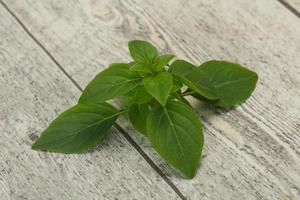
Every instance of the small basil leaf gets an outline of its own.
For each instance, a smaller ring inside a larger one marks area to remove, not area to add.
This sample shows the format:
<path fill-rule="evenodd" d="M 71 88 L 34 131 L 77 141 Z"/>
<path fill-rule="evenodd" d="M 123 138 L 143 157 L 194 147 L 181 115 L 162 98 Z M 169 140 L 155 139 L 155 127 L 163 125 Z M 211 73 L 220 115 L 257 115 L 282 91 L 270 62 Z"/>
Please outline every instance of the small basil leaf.
<path fill-rule="evenodd" d="M 152 69 L 153 67 L 154 71 L 162 71 L 164 66 L 165 66 L 169 63 L 172 58 L 174 58 L 174 55 L 168 54 L 164 54 L 166 55 L 159 56 L 156 60 L 154 64 L 152 64 Z"/>
<path fill-rule="evenodd" d="M 154 63 L 155 60 L 158 56 L 159 55 L 157 49 L 151 44 L 145 41 L 137 40 L 133 40 L 128 43 L 129 50 L 132 57 L 136 63 L 146 64 L 146 66 L 149 66 Z"/>
<path fill-rule="evenodd" d="M 186 176 L 190 178 L 194 177 L 197 168 L 200 160 L 204 140 L 200 121 L 197 114 L 193 110 L 193 109 L 184 103 L 177 101 L 168 101 L 165 107 L 158 105 L 155 106 L 150 112 L 147 119 L 147 134 L 153 148 L 170 164 L 181 171 Z"/>
<path fill-rule="evenodd" d="M 79 104 L 71 108 L 64 112 L 52 122 L 46 130 L 42 134 L 32 147 L 32 149 L 39 150 L 45 150 L 53 152 L 68 153 L 79 153 L 84 152 L 95 146 L 97 144 L 109 133 L 108 131 L 115 121 L 119 114 L 117 109 L 110 105 L 106 103 L 101 103 L 97 104 Z"/>
<path fill-rule="evenodd" d="M 183 60 L 176 60 L 178 61 L 173 62 L 170 67 L 170 72 L 179 78 L 181 82 L 187 86 L 194 91 L 204 96 L 208 99 L 209 99 L 213 100 L 218 98 L 214 93 L 211 87 L 208 83 L 209 82 L 201 81 L 201 82 L 197 80 L 204 80 L 205 78 L 201 72 L 195 70 L 198 68 L 196 67 L 192 64 Z M 190 78 L 192 77 L 193 79 Z"/>
<path fill-rule="evenodd" d="M 173 84 L 172 80 L 172 76 L 170 73 L 166 72 L 160 72 L 155 75 L 146 77 L 144 79 L 144 86 L 147 92 L 153 96 L 161 105 L 165 105 L 166 102 L 171 91 Z"/>
<path fill-rule="evenodd" d="M 79 103 L 94 103 L 101 102 L 121 96 L 127 93 L 131 90 L 138 86 L 141 82 L 142 78 L 135 72 L 129 70 L 130 64 L 116 63 L 111 65 L 106 69 L 97 75 L 88 85 L 84 90 L 79 100 Z"/>
<path fill-rule="evenodd" d="M 135 71 L 147 73 L 151 73 L 151 69 L 150 66 L 142 63 L 134 63 L 130 68 L 131 71 Z"/>
<path fill-rule="evenodd" d="M 129 119 L 131 122 L 134 128 L 141 133 L 146 136 L 147 136 L 147 134 L 146 123 L 148 114 L 150 111 L 149 106 L 146 104 L 134 104 L 130 107 L 129 112 Z"/>
<path fill-rule="evenodd" d="M 212 60 L 214 61 L 209 61 L 204 63 L 199 67 L 198 67 L 196 71 L 200 71 L 203 75 L 206 78 L 201 80 L 207 82 L 212 86 L 214 93 L 218 96 L 219 100 L 216 103 L 217 106 L 224 107 L 228 107 L 244 102 L 251 94 L 255 88 L 258 78 L 256 73 L 237 64 L 224 61 L 218 61 Z M 189 78 L 192 80 L 200 79 L 195 76 Z"/>

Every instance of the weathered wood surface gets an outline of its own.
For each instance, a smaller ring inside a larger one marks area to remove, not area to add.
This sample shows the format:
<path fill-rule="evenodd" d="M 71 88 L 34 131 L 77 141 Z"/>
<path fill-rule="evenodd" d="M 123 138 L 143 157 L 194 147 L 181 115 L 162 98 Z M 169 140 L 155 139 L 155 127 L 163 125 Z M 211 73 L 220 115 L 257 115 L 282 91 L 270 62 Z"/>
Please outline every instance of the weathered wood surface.
<path fill-rule="evenodd" d="M 166 183 L 148 164 L 142 157 L 124 138 L 121 134 L 114 130 L 104 143 L 92 151 L 85 154 L 68 156 L 60 154 L 37 152 L 30 149 L 32 143 L 52 119 L 59 113 L 76 102 L 80 92 L 33 40 L 28 36 L 21 27 L 1 5 L 0 8 L 0 119 L 0 200 L 28 199 L 32 200 L 41 199 L 118 199 L 146 199 L 150 197 L 154 199 L 179 199 L 178 195 Z"/>
<path fill-rule="evenodd" d="M 8 6 L 29 30 L 56 59 L 79 85 L 83 87 L 99 71 L 112 62 L 129 60 L 127 45 L 128 40 L 139 38 L 150 40 L 163 51 L 172 52 L 180 58 L 186 58 L 198 64 L 209 59 L 225 59 L 241 63 L 258 72 L 260 79 L 256 90 L 250 99 L 240 107 L 227 111 L 217 110 L 197 105 L 205 128 L 205 143 L 204 158 L 194 180 L 185 180 L 169 168 L 149 146 L 145 139 L 135 134 L 126 119 L 121 120 L 121 124 L 173 182 L 188 199 L 300 199 L 300 193 L 300 92 L 300 36 L 300 20 L 278 2 L 273 0 L 218 1 L 214 0 L 198 1 L 175 0 L 169 1 L 134 1 L 130 0 L 118 1 L 27 1 L 5 0 Z M 107 153 L 113 150 L 101 148 Z M 110 139 L 106 144 L 112 143 Z"/>

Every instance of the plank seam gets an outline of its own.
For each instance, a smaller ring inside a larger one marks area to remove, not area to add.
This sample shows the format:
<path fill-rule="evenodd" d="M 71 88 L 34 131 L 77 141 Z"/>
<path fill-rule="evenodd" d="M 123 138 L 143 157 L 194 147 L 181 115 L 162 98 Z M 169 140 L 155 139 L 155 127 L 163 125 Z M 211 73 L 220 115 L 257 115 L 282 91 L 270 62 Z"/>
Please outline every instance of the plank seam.
<path fill-rule="evenodd" d="M 162 171 L 155 163 L 141 148 L 129 134 L 117 123 L 115 123 L 114 126 L 123 136 L 133 147 L 144 159 L 161 177 L 173 190 L 182 200 L 187 200 L 186 198 L 174 184 Z M 66 71 L 62 66 L 51 54 L 36 38 L 29 30 L 24 24 L 10 9 L 2 0 L 0 0 L 1 5 L 7 10 L 23 29 L 38 45 L 47 55 L 63 73 L 65 75 L 66 75 L 69 80 L 82 92 L 83 90 L 80 86 Z"/>
<path fill-rule="evenodd" d="M 278 0 L 279 4 L 280 3 L 286 8 L 300 19 L 300 12 L 295 9 L 294 7 L 284 0 Z"/>

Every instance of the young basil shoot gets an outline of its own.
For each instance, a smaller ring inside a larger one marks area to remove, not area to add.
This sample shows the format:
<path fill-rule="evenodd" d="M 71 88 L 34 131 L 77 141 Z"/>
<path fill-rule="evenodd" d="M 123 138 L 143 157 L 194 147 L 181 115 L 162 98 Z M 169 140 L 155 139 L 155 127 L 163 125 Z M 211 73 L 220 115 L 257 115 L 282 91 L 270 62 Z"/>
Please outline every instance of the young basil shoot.
<path fill-rule="evenodd" d="M 126 63 L 112 63 L 108 68 L 101 72 L 87 85 L 80 98 L 78 104 L 72 107 L 57 117 L 41 135 L 37 141 L 33 144 L 32 149 L 63 153 L 79 153 L 87 151 L 102 141 L 109 132 L 119 115 L 127 113 L 134 128 L 145 137 L 149 139 L 152 146 L 162 158 L 188 178 L 194 177 L 200 161 L 204 140 L 201 123 L 197 114 L 184 97 L 190 95 L 198 99 L 219 107 L 230 107 L 244 102 L 251 94 L 255 88 L 258 78 L 256 73 L 237 64 L 224 61 L 212 60 L 197 66 L 181 59 L 170 62 L 175 56 L 170 54 L 160 55 L 153 45 L 145 41 L 135 40 L 129 42 L 129 50 L 134 62 Z M 127 104 L 123 110 L 119 110 L 105 101 L 125 96 Z M 188 89 L 183 90 L 183 86 Z"/>

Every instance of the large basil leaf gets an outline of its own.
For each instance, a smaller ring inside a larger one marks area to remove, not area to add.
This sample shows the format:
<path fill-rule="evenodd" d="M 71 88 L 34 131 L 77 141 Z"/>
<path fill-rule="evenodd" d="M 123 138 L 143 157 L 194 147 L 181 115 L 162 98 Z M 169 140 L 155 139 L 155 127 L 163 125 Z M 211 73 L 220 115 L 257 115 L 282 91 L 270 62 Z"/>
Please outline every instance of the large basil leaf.
<path fill-rule="evenodd" d="M 151 44 L 145 41 L 135 40 L 128 42 L 128 44 L 129 50 L 132 57 L 136 63 L 146 64 L 146 66 L 149 66 L 154 63 L 155 59 L 159 56 L 157 49 Z"/>
<path fill-rule="evenodd" d="M 172 79 L 172 74 L 171 74 L 167 72 L 160 72 L 155 75 L 146 77 L 144 79 L 144 86 L 147 92 L 153 96 L 161 105 L 165 105 L 172 88 L 173 84 Z"/>
<path fill-rule="evenodd" d="M 112 106 L 106 103 L 100 103 L 98 104 L 79 104 L 62 113 L 58 118 L 56 118 L 42 134 L 32 147 L 32 149 L 39 150 L 47 150 L 52 152 L 69 153 L 79 153 L 84 152 L 95 146 L 97 144 L 108 134 L 108 131 L 113 124 L 120 113 L 119 111 Z"/>
<path fill-rule="evenodd" d="M 186 176 L 190 178 L 194 177 L 201 155 L 204 140 L 200 121 L 197 114 L 193 110 L 193 109 L 184 103 L 177 101 L 168 101 L 165 107 L 158 105 L 153 108 L 150 112 L 147 119 L 147 133 L 151 144 L 160 155 L 172 165 L 179 170 Z"/>
<path fill-rule="evenodd" d="M 255 88 L 258 78 L 256 73 L 237 64 L 224 61 L 216 61 L 212 60 L 204 63 L 197 68 L 194 73 L 188 78 L 193 82 L 204 84 L 203 82 L 208 83 L 213 90 L 214 94 L 216 94 L 219 99 L 215 104 L 221 107 L 227 107 L 235 105 L 244 102 L 251 94 Z M 203 76 L 196 76 L 201 73 Z"/>
<path fill-rule="evenodd" d="M 138 86 L 141 81 L 141 77 L 135 72 L 129 70 L 130 64 L 118 63 L 113 64 L 109 67 L 97 75 L 88 85 L 83 92 L 79 100 L 79 103 L 94 103 L 101 102 L 118 97 L 127 93 L 133 89 Z"/>
<path fill-rule="evenodd" d="M 209 99 L 213 100 L 218 98 L 214 92 L 212 87 L 206 79 L 202 72 L 196 70 L 197 68 L 192 64 L 183 60 L 177 60 L 171 64 L 170 68 L 170 72 L 179 78 L 183 84 L 184 84 L 194 91 L 202 95 L 208 99 Z"/>
<path fill-rule="evenodd" d="M 129 118 L 134 128 L 141 133 L 146 136 L 147 136 L 147 132 L 146 125 L 147 117 L 150 110 L 148 105 L 146 104 L 134 104 L 130 107 L 129 112 Z"/>

